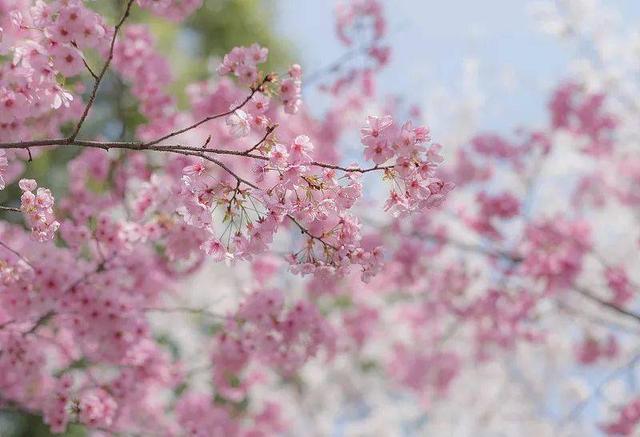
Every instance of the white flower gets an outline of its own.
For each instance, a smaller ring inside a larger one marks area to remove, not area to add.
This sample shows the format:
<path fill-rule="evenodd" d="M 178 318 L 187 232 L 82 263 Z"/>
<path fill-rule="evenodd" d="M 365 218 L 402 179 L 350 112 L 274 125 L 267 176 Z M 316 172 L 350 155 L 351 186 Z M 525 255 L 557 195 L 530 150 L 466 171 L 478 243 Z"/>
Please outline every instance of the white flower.
<path fill-rule="evenodd" d="M 227 117 L 226 123 L 229 128 L 230 132 L 234 137 L 239 138 L 247 136 L 250 132 L 250 128 L 249 119 L 247 113 L 237 108 L 232 114 Z"/>

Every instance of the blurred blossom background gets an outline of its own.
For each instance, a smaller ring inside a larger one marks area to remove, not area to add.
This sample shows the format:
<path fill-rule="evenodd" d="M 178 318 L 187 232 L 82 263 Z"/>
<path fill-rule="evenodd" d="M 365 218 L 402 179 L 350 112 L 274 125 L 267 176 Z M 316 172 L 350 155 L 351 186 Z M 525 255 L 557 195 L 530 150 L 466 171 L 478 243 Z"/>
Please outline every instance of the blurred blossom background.
<path fill-rule="evenodd" d="M 640 147 L 640 0 L 568 0 L 546 1 L 512 0 L 382 0 L 386 18 L 385 44 L 391 48 L 389 62 L 374 79 L 376 96 L 362 112 L 380 115 L 389 108 L 430 127 L 432 136 L 444 145 L 443 154 L 454 178 L 481 171 L 482 164 L 461 169 L 459 150 L 469 146 L 479 134 L 494 134 L 518 144 L 521 131 L 546 130 L 551 123 L 550 102 L 559 85 L 579 82 L 582 91 L 608 95 L 607 108 L 618 117 L 616 150 L 636 156 Z M 294 395 L 266 388 L 257 395 L 290 406 L 293 436 L 604 436 L 603 423 L 616 421 L 621 408 L 638 397 L 638 329 L 631 320 L 602 308 L 567 300 L 541 302 L 535 318 L 549 335 L 546 344 L 526 344 L 496 358 L 460 366 L 456 360 L 440 364 L 444 380 L 449 369 L 457 375 L 444 395 L 432 387 L 404 391 L 379 376 L 383 365 L 374 358 L 390 354 L 387 340 L 372 341 L 357 361 L 340 355 L 329 365 L 320 359 L 307 364 L 293 383 L 298 389 Z M 311 114 L 321 118 L 332 105 L 333 97 L 318 88 L 336 72 L 331 68 L 339 59 L 359 66 L 358 42 L 348 49 L 335 36 L 337 2 L 321 0 L 204 0 L 204 7 L 179 26 L 136 9 L 133 20 L 148 22 L 163 52 L 168 54 L 176 79 L 170 88 L 183 108 L 188 106 L 187 83 L 210 77 L 222 56 L 235 46 L 257 42 L 270 49 L 267 70 L 284 71 L 291 62 L 301 63 L 304 73 L 303 99 Z M 479 192 L 517 192 L 527 219 L 555 217 L 558 212 L 589 221 L 598 255 L 612 264 L 625 266 L 632 279 L 639 282 L 638 206 L 625 203 L 581 209 L 572 202 L 584 175 L 605 167 L 604 179 L 615 178 L 619 162 L 603 164 L 612 154 L 583 154 L 581 139 L 556 129 L 546 138 L 555 145 L 549 158 L 531 175 L 538 182 L 521 191 L 519 176 L 538 155 L 515 169 L 496 159 L 496 174 L 477 190 L 462 181 L 434 220 L 446 221 L 460 246 L 489 248 L 495 241 L 478 231 L 474 207 Z M 184 282 L 184 292 L 171 297 L 173 305 L 215 309 L 219 314 L 235 309 L 253 285 L 247 266 L 212 264 Z M 130 139 L 141 116 L 123 81 L 108 75 L 103 94 L 86 129 L 93 135 Z M 214 328 L 190 323 L 197 315 L 161 314 L 149 316 L 167 345 L 180 344 L 183 356 L 196 368 L 206 366 L 209 356 L 200 349 Z M 421 285 L 429 290 L 460 285 L 462 295 L 475 298 L 495 285 L 500 263 L 457 254 L 450 255 L 448 268 L 468 271 L 460 278 L 439 277 L 437 285 Z M 385 316 L 382 332 L 399 341 L 412 342 L 417 355 L 405 360 L 404 378 L 420 380 L 431 364 L 420 367 L 421 344 L 414 327 L 395 322 L 399 314 L 404 321 L 411 319 L 410 308 Z M 590 367 L 576 363 L 576 348 L 588 334 L 601 339 L 614 332 L 621 351 L 610 360 Z M 58 150 L 36 160 L 25 175 L 44 181 L 53 189 L 64 188 L 69 151 Z M 8 411 L 0 414 L 0 436 L 49 436 L 39 417 Z M 501 236 L 499 247 L 518 247 L 527 221 L 513 223 L 505 221 L 496 225 Z M 343 161 L 357 160 L 362 151 L 357 128 L 342 140 Z M 284 274 L 277 284 L 294 296 L 305 295 L 302 279 Z M 123 6 L 120 0 L 98 0 L 91 6 L 114 18 Z M 451 350 L 460 356 L 473 355 L 471 343 L 453 332 Z M 368 199 L 386 195 L 385 185 L 372 179 Z M 577 321 L 555 305 L 582 309 L 589 315 Z M 382 221 L 381 209 L 372 209 L 363 220 L 367 225 Z M 385 297 L 371 293 L 366 304 L 380 308 L 388 304 Z M 588 284 L 604 284 L 600 273 L 584 273 Z M 87 435 L 83 428 L 72 426 L 65 436 Z M 339 308 L 352 302 L 336 300 L 326 307 Z M 193 377 L 207 385 L 207 373 Z M 415 249 L 420 255 L 432 249 L 426 246 Z M 9 189 L 0 196 L 16 196 Z M 403 274 L 389 269 L 384 275 Z M 637 302 L 624 308 L 637 310 Z M 387 287 L 383 280 L 374 287 Z"/>
<path fill-rule="evenodd" d="M 520 129 L 532 130 L 550 124 L 550 100 L 560 84 L 576 81 L 595 93 L 609 94 L 609 102 L 621 119 L 621 149 L 637 153 L 639 145 L 634 119 L 640 115 L 640 4 L 637 0 L 559 0 L 555 1 L 503 0 L 471 1 L 401 0 L 384 2 L 388 28 L 385 40 L 392 48 L 391 60 L 376 78 L 377 94 L 399 102 L 406 108 L 419 107 L 422 121 L 429 125 L 434 136 L 446 146 L 444 154 L 452 159 L 458 147 L 468 144 L 478 133 L 496 133 L 512 139 Z M 637 414 L 629 401 L 637 398 L 639 387 L 637 336 L 621 340 L 628 351 L 604 366 L 565 365 L 575 346 L 563 343 L 562 332 L 551 333 L 550 350 L 521 350 L 519 356 L 505 365 L 487 364 L 462 377 L 445 401 L 424 413 L 413 398 L 370 388 L 365 399 L 334 410 L 338 419 L 330 428 L 335 436 L 417 436 L 539 436 L 640 435 L 640 429 L 602 427 L 604 419 L 627 415 L 635 423 Z M 532 215 L 565 213 L 589 217 L 593 227 L 603 229 L 597 240 L 602 254 L 616 262 L 637 266 L 640 256 L 637 246 L 639 228 L 637 211 L 630 211 L 626 205 L 599 207 L 587 214 L 569 201 L 581 175 L 594 169 L 593 159 L 575 152 L 575 140 L 560 133 L 553 140 L 556 144 L 523 208 Z M 292 43 L 305 72 L 311 72 L 343 56 L 345 50 L 331 32 L 335 22 L 334 10 L 321 1 L 300 2 L 287 0 L 275 3 L 278 34 Z M 582 336 L 581 325 L 563 314 L 552 325 L 554 330 L 567 330 L 574 342 Z M 509 176 L 497 176 L 489 186 L 500 189 L 514 187 L 518 183 Z M 322 111 L 323 93 L 305 87 L 305 98 Z M 464 211 L 465 201 L 458 200 L 456 212 Z M 343 379 L 341 388 L 356 383 Z M 630 182 L 622 173 L 622 186 Z M 600 333 L 587 325 L 587 331 Z"/>
<path fill-rule="evenodd" d="M 605 55 L 614 56 L 615 45 L 595 47 L 587 41 L 570 39 L 566 29 L 549 12 L 554 2 L 545 3 L 532 0 L 489 0 L 481 2 L 454 0 L 450 2 L 398 0 L 386 6 L 388 35 L 385 39 L 393 49 L 393 55 L 388 66 L 379 75 L 378 85 L 380 94 L 391 94 L 421 107 L 430 126 L 438 136 L 451 134 L 446 114 L 466 109 L 469 133 L 478 128 L 508 132 L 521 125 L 545 122 L 547 116 L 546 107 L 550 93 L 560 80 L 567 78 L 580 69 L 582 58 L 594 59 L 596 49 Z M 275 2 L 277 33 L 293 43 L 297 59 L 310 71 L 329 64 L 344 53 L 344 49 L 334 35 L 335 9 L 320 1 L 301 2 L 285 1 Z M 633 0 L 613 0 L 605 2 L 585 1 L 571 3 L 573 18 L 580 20 L 597 35 L 605 39 L 615 36 L 625 39 L 624 28 L 632 34 L 640 20 L 640 3 Z M 310 89 L 308 98 L 318 98 Z M 606 26 L 598 27 L 605 20 Z"/>

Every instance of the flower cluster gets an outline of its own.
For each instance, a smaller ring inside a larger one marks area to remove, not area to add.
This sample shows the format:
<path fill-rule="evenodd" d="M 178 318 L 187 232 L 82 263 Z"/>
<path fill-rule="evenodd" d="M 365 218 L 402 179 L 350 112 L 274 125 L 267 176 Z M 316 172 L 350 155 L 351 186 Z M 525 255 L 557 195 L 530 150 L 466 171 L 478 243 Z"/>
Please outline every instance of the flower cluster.
<path fill-rule="evenodd" d="M 269 188 L 264 191 L 258 189 L 254 184 L 242 186 L 244 182 L 222 182 L 207 172 L 202 164 L 188 166 L 183 177 L 184 187 L 181 193 L 182 207 L 178 210 L 188 224 L 206 229 L 211 236 L 202 246 L 205 251 L 217 260 L 230 259 L 247 259 L 266 250 L 284 221 L 288 221 L 301 230 L 305 241 L 302 249 L 291 254 L 289 258 L 294 272 L 307 273 L 329 269 L 344 273 L 351 264 L 361 265 L 363 277 L 367 278 L 376 273 L 382 260 L 381 251 L 378 247 L 365 248 L 360 245 L 360 223 L 347 212 L 360 197 L 362 188 L 356 172 L 349 172 L 342 178 L 335 169 L 329 168 L 318 170 L 312 161 L 314 148 L 309 138 L 303 135 L 295 137 L 288 145 L 276 143 L 258 151 L 265 158 L 264 163 L 255 168 L 256 184 L 265 184 Z M 224 227 L 223 232 L 217 231 L 214 217 L 221 214 Z"/>
<path fill-rule="evenodd" d="M 481 192 L 478 196 L 477 200 L 481 207 L 480 214 L 481 215 L 488 218 L 495 217 L 502 219 L 508 219 L 516 216 L 519 212 L 520 202 L 513 194 L 506 192 L 492 196 L 488 195 L 484 192 Z"/>
<path fill-rule="evenodd" d="M 407 213 L 439 204 L 452 186 L 435 175 L 441 161 L 438 145 L 430 145 L 427 127 L 396 126 L 390 117 L 371 118 L 363 131 L 364 155 L 375 162 L 375 167 L 341 166 L 340 142 L 373 95 L 372 70 L 368 67 L 366 91 L 333 101 L 324 116 L 317 117 L 302 103 L 302 68 L 295 63 L 283 74 L 260 72 L 269 51 L 257 44 L 231 49 L 217 70 L 224 76 L 187 86 L 188 102 L 179 106 L 170 91 L 174 81 L 170 62 L 158 52 L 151 28 L 129 22 L 140 17 L 138 6 L 179 22 L 202 4 L 202 0 L 128 0 L 114 26 L 82 0 L 0 1 L 0 187 L 18 180 L 22 201 L 2 205 L 1 215 L 23 213 L 27 226 L 0 222 L 0 386 L 2 401 L 42 416 L 53 432 L 63 432 L 71 422 L 93 431 L 156 435 L 217 434 L 256 436 L 283 433 L 285 423 L 277 403 L 255 401 L 250 388 L 278 378 L 293 379 L 313 357 L 333 358 L 344 344 L 364 350 L 380 319 L 377 308 L 357 307 L 332 319 L 324 318 L 324 302 L 305 296 L 290 303 L 288 294 L 263 285 L 225 318 L 212 313 L 210 359 L 204 372 L 212 383 L 211 393 L 197 393 L 185 346 L 156 322 L 155 317 L 171 311 L 204 314 L 195 309 L 164 306 L 178 294 L 180 280 L 199 270 L 206 260 L 249 260 L 256 280 L 271 281 L 282 265 L 310 278 L 299 278 L 301 283 L 338 286 L 343 279 L 364 288 L 363 281 L 374 281 L 383 266 L 382 238 L 363 233 L 357 209 L 363 190 L 363 174 L 378 172 L 402 188 L 392 209 Z M 72 147 L 79 152 L 67 160 L 66 196 L 53 194 L 22 174 L 45 153 L 57 154 Z M 367 54 L 379 67 L 389 54 L 379 43 L 385 33 L 380 3 L 355 1 L 347 27 L 358 28 L 357 20 L 373 18 L 375 33 Z M 101 135 L 91 138 L 82 126 L 114 101 L 95 103 L 106 95 L 117 96 L 117 111 L 108 111 Z M 436 368 L 427 385 L 447 386 L 445 368 L 452 360 L 432 357 Z M 335 322 L 341 319 L 351 339 L 341 344 Z M 137 115 L 132 123 L 125 114 L 130 104 Z M 329 300 L 339 294 L 323 293 Z"/>
<path fill-rule="evenodd" d="M 424 402 L 428 404 L 430 398 L 436 398 L 445 395 L 451 383 L 460 370 L 461 363 L 459 356 L 452 352 L 421 352 L 398 343 L 394 348 L 392 360 L 389 364 L 389 372 L 392 378 L 400 384 L 408 387 L 421 395 Z"/>
<path fill-rule="evenodd" d="M 501 136 L 492 134 L 484 134 L 475 136 L 471 141 L 471 144 L 475 152 L 487 157 L 508 160 L 512 160 L 518 157 L 522 152 L 522 147 L 516 144 L 513 144 Z"/>
<path fill-rule="evenodd" d="M 285 113 L 293 114 L 297 113 L 301 103 L 302 70 L 299 64 L 293 64 L 288 71 L 288 77 L 281 81 L 279 92 L 280 92 L 280 97 L 284 106 Z"/>
<path fill-rule="evenodd" d="M 376 0 L 357 0 L 339 4 L 336 12 L 337 20 L 336 22 L 337 34 L 341 42 L 347 46 L 352 46 L 354 43 L 354 35 L 360 35 L 356 32 L 363 32 L 363 28 L 370 29 L 371 37 L 370 35 L 371 42 L 368 48 L 368 52 L 370 56 L 378 61 L 381 65 L 387 62 L 389 55 L 389 48 L 382 45 L 381 42 L 386 33 L 386 21 L 383 12 L 382 4 Z"/>
<path fill-rule="evenodd" d="M 502 236 L 497 225 L 496 220 L 508 220 L 518 215 L 520 208 L 520 203 L 519 199 L 509 192 L 506 192 L 492 196 L 483 191 L 477 195 L 476 200 L 479 206 L 479 210 L 477 216 L 469 219 L 470 226 L 479 233 L 490 238 L 501 239 Z"/>
<path fill-rule="evenodd" d="M 242 83 L 251 84 L 255 82 L 258 78 L 258 69 L 257 65 L 266 62 L 268 54 L 268 49 L 264 48 L 257 44 L 254 44 L 248 47 L 236 47 L 232 49 L 230 53 L 226 54 L 217 70 L 220 75 L 234 74 Z"/>
<path fill-rule="evenodd" d="M 99 14 L 85 7 L 81 0 L 47 2 L 38 1 L 30 7 L 30 2 L 17 2 L 0 21 L 4 49 L 0 48 L 0 53 L 8 56 L 12 61 L 1 64 L 0 70 L 0 139 L 20 139 L 29 138 L 33 132 L 54 135 L 59 125 L 77 115 L 78 105 L 71 105 L 71 101 L 77 101 L 69 90 L 60 85 L 57 76 L 74 77 L 85 71 L 84 60 L 84 51 L 91 49 L 103 54 L 107 49 L 111 31 Z"/>
<path fill-rule="evenodd" d="M 545 281 L 548 290 L 551 291 L 558 287 L 572 284 L 581 270 L 584 256 L 591 246 L 590 229 L 587 223 L 579 220 L 575 221 L 564 219 L 555 219 L 533 224 L 527 228 L 525 240 L 521 248 L 524 259 L 521 266 L 526 274 Z"/>
<path fill-rule="evenodd" d="M 453 189 L 453 184 L 449 182 L 444 182 L 436 176 L 436 170 L 443 160 L 439 153 L 441 146 L 437 144 L 428 145 L 430 141 L 429 130 L 425 127 L 418 127 L 414 128 L 411 122 L 407 122 L 400 126 L 394 122 L 391 116 L 375 117 L 369 115 L 366 125 L 361 130 L 361 140 L 365 148 L 364 156 L 375 163 L 376 167 L 385 166 L 385 177 L 394 182 L 394 187 L 391 191 L 385 209 L 403 213 L 436 206 L 442 203 L 447 193 Z M 392 164 L 384 165 L 391 160 Z"/>
<path fill-rule="evenodd" d="M 464 318 L 474 326 L 478 357 L 483 360 L 490 356 L 490 347 L 495 346 L 505 349 L 513 349 L 518 341 L 534 341 L 540 339 L 540 335 L 532 329 L 529 322 L 533 319 L 535 307 L 538 302 L 535 296 L 525 291 L 520 291 L 516 294 L 512 295 L 497 290 L 491 289 L 462 311 Z"/>
<path fill-rule="evenodd" d="M 601 425 L 602 431 L 611 436 L 632 436 L 637 427 L 640 422 L 640 399 L 635 398 L 630 401 L 620 409 L 616 418 L 607 423 Z"/>
<path fill-rule="evenodd" d="M 197 393 L 189 393 L 181 397 L 176 407 L 177 420 L 181 428 L 181 431 L 195 437 L 205 437 L 211 435 L 239 435 L 239 428 L 238 424 L 232 417 L 230 412 L 223 407 L 219 406 L 213 406 L 208 395 Z"/>
<path fill-rule="evenodd" d="M 291 374 L 322 349 L 330 358 L 335 352 L 335 334 L 333 328 L 324 319 L 315 306 L 306 301 L 300 301 L 290 308 L 286 310 L 283 293 L 278 290 L 266 290 L 253 293 L 244 302 L 233 317 L 226 322 L 224 332 L 218 336 L 212 357 L 214 365 L 214 379 L 221 388 L 227 386 L 232 375 L 238 376 L 253 360 L 257 361 L 285 374 Z M 232 387 L 228 386 L 228 392 L 232 392 Z"/>
<path fill-rule="evenodd" d="M 282 432 L 286 429 L 282 419 L 282 414 L 278 405 L 271 402 L 266 402 L 263 408 L 252 419 L 251 423 L 240 425 L 231 412 L 222 406 L 212 404 L 208 396 L 201 393 L 191 392 L 181 397 L 176 407 L 176 413 L 180 427 L 180 432 L 186 432 L 190 435 L 198 437 L 205 437 L 213 435 L 241 435 L 249 437 L 258 437 L 277 434 Z"/>
<path fill-rule="evenodd" d="M 623 306 L 633 299 L 634 295 L 631 283 L 625 270 L 621 267 L 608 267 L 604 274 L 607 281 L 607 284 L 612 294 L 611 300 L 615 305 Z"/>
<path fill-rule="evenodd" d="M 550 103 L 550 107 L 552 119 L 552 128 L 557 129 L 562 129 L 589 139 L 584 148 L 585 153 L 596 155 L 602 155 L 611 152 L 613 145 L 612 135 L 616 125 L 616 120 L 610 113 L 606 112 L 604 104 L 605 94 L 588 94 L 583 87 L 578 84 L 569 82 L 557 89 Z"/>
<path fill-rule="evenodd" d="M 139 110 L 148 120 L 147 124 L 139 129 L 139 136 L 144 139 L 150 139 L 168 132 L 176 125 L 175 99 L 163 90 L 171 82 L 172 78 L 167 60 L 156 52 L 154 39 L 147 27 L 140 25 L 133 25 L 127 27 L 115 46 L 113 56 L 113 67 L 120 75 L 131 83 L 131 91 L 140 103 Z M 163 3 L 155 1 L 151 3 Z"/>
<path fill-rule="evenodd" d="M 19 187 L 23 191 L 20 208 L 28 225 L 31 229 L 34 239 L 41 242 L 53 239 L 60 225 L 59 221 L 56 221 L 53 209 L 54 203 L 54 198 L 49 189 L 38 187 L 36 181 L 31 179 L 22 179 L 19 183 Z"/>
<path fill-rule="evenodd" d="M 117 408 L 117 404 L 113 398 L 103 389 L 90 389 L 81 394 L 77 404 L 78 418 L 79 422 L 94 428 L 109 428 L 113 421 Z"/>
<path fill-rule="evenodd" d="M 50 428 L 53 433 L 60 433 L 64 432 L 70 419 L 69 415 L 70 393 L 73 383 L 72 378 L 68 375 L 64 375 L 56 381 L 48 400 L 44 413 L 44 422 L 49 424 Z"/>
<path fill-rule="evenodd" d="M 371 336 L 375 329 L 378 320 L 380 316 L 380 312 L 374 308 L 364 305 L 360 305 L 356 308 L 343 316 L 343 326 L 355 342 L 358 347 L 362 347 Z"/>

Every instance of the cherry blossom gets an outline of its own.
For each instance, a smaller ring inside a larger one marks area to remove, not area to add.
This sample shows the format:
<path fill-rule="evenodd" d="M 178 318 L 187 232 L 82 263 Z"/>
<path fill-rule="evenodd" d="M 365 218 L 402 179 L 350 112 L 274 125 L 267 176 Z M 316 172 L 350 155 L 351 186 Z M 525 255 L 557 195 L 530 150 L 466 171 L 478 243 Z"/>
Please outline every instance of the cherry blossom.
<path fill-rule="evenodd" d="M 127 0 L 114 20 L 100 15 L 92 2 L 77 0 L 0 0 L 0 302 L 0 405 L 41 417 L 53 433 L 62 433 L 72 424 L 99 434 L 239 436 L 334 434 L 338 425 L 358 435 L 406 433 L 427 434 L 591 435 L 596 429 L 610 435 L 636 435 L 640 425 L 637 388 L 631 383 L 638 364 L 637 266 L 640 169 L 638 150 L 637 62 L 622 54 L 637 53 L 637 35 L 611 36 L 614 26 L 587 1 L 568 1 L 542 7 L 547 26 L 590 46 L 600 60 L 579 59 L 577 71 L 548 94 L 548 122 L 521 126 L 509 135 L 460 126 L 427 127 L 420 110 L 397 99 L 377 100 L 376 74 L 390 61 L 384 3 L 374 0 L 354 0 L 338 4 L 335 29 L 346 56 L 320 70 L 294 63 L 280 71 L 267 70 L 269 50 L 257 43 L 231 48 L 211 74 L 187 85 L 179 105 L 173 68 L 139 10 L 179 23 L 203 6 L 202 0 Z M 122 83 L 142 118 L 125 136 L 88 134 L 111 80 Z M 64 183 L 31 175 L 49 151 L 65 151 Z M 306 99 L 312 85 L 327 99 L 324 112 Z"/>

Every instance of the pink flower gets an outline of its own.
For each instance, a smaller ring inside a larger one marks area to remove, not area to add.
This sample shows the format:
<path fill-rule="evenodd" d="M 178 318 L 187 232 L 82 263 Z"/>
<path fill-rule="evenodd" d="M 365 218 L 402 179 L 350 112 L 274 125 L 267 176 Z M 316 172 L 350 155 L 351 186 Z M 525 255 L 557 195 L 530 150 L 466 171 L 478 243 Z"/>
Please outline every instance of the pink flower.
<path fill-rule="evenodd" d="M 86 391 L 81 397 L 78 406 L 80 422 L 91 427 L 100 428 L 106 428 L 110 427 L 117 411 L 117 403 L 107 392 L 101 389 Z"/>
<path fill-rule="evenodd" d="M 19 186 L 23 191 L 21 198 L 21 210 L 26 220 L 32 231 L 32 235 L 36 240 L 41 242 L 48 241 L 54 238 L 56 232 L 61 224 L 55 218 L 53 210 L 54 200 L 50 190 L 41 187 L 37 189 L 36 195 L 32 192 L 38 187 L 36 181 L 31 179 L 23 179 L 19 181 Z"/>
<path fill-rule="evenodd" d="M 18 184 L 21 190 L 24 191 L 33 191 L 37 188 L 37 184 L 35 180 L 31 179 L 21 179 Z"/>
<path fill-rule="evenodd" d="M 311 162 L 312 159 L 311 154 L 313 151 L 313 145 L 310 140 L 308 136 L 304 135 L 300 135 L 295 138 L 291 144 L 289 148 L 289 158 L 292 164 L 305 164 Z"/>
<path fill-rule="evenodd" d="M 302 74 L 302 69 L 298 64 L 294 64 L 290 68 L 288 73 L 290 78 L 283 79 L 280 86 L 280 96 L 286 113 L 291 114 L 297 113 L 301 104 L 301 96 L 302 84 L 301 80 Z"/>
<path fill-rule="evenodd" d="M 391 116 L 377 117 L 368 115 L 365 127 L 361 128 L 361 140 L 364 145 L 371 146 L 379 142 L 380 139 L 385 135 L 385 131 L 392 125 L 393 121 Z"/>
<path fill-rule="evenodd" d="M 253 83 L 257 78 L 258 74 L 257 65 L 266 62 L 268 53 L 268 49 L 262 47 L 257 44 L 247 47 L 234 47 L 229 53 L 224 56 L 223 61 L 218 68 L 218 73 L 224 75 L 232 73 L 244 83 Z"/>
<path fill-rule="evenodd" d="M 206 254 L 210 256 L 216 261 L 221 261 L 227 258 L 228 255 L 226 249 L 222 243 L 218 240 L 213 238 L 208 240 L 203 243 L 202 248 Z"/>
<path fill-rule="evenodd" d="M 522 245 L 522 251 L 524 255 L 522 266 L 527 274 L 546 282 L 548 288 L 553 289 L 562 285 L 571 284 L 581 270 L 584 254 L 591 248 L 590 229 L 587 223 L 583 221 L 572 221 L 558 216 L 553 220 L 547 220 L 530 225 L 526 230 L 526 238 Z"/>
<path fill-rule="evenodd" d="M 78 49 L 66 44 L 57 44 L 52 51 L 53 59 L 55 68 L 62 74 L 65 76 L 70 77 L 77 75 L 84 70 L 82 55 Z"/>
<path fill-rule="evenodd" d="M 268 110 L 269 106 L 269 98 L 261 93 L 255 93 L 252 97 L 249 103 L 250 112 L 257 114 L 263 114 Z"/>
<path fill-rule="evenodd" d="M 365 158 L 374 162 L 375 164 L 380 165 L 384 163 L 392 157 L 394 156 L 394 151 L 388 144 L 386 140 L 381 138 L 374 142 L 372 141 L 368 141 L 369 144 L 365 147 L 364 156 Z"/>
<path fill-rule="evenodd" d="M 250 63 L 258 64 L 266 62 L 268 54 L 268 49 L 260 46 L 254 42 L 246 51 L 246 55 Z"/>
<path fill-rule="evenodd" d="M 284 145 L 280 144 L 276 144 L 272 149 L 270 155 L 270 161 L 275 167 L 279 168 L 283 168 L 287 166 L 289 161 L 289 153 L 287 149 Z"/>
<path fill-rule="evenodd" d="M 161 0 L 136 0 L 140 7 L 148 9 L 154 13 L 174 21 L 178 22 L 183 20 L 190 15 L 196 10 L 202 6 L 203 0 L 183 0 L 179 1 Z"/>
<path fill-rule="evenodd" d="M 200 176 L 206 169 L 205 164 L 202 162 L 197 162 L 195 163 L 187 166 L 183 168 L 183 174 L 190 176 Z"/>
<path fill-rule="evenodd" d="M 620 267 L 608 267 L 605 272 L 605 276 L 609 288 L 613 295 L 612 302 L 619 306 L 623 306 L 629 302 L 634 296 L 633 290 L 625 270 Z"/>
<path fill-rule="evenodd" d="M 16 119 L 21 120 L 25 119 L 29 112 L 29 103 L 25 95 L 11 91 L 0 89 L 0 122 L 11 122 Z"/>
<path fill-rule="evenodd" d="M 640 398 L 635 398 L 619 408 L 617 414 L 617 418 L 600 426 L 602 430 L 609 435 L 624 436 L 630 436 L 634 434 L 634 431 L 640 423 Z"/>

